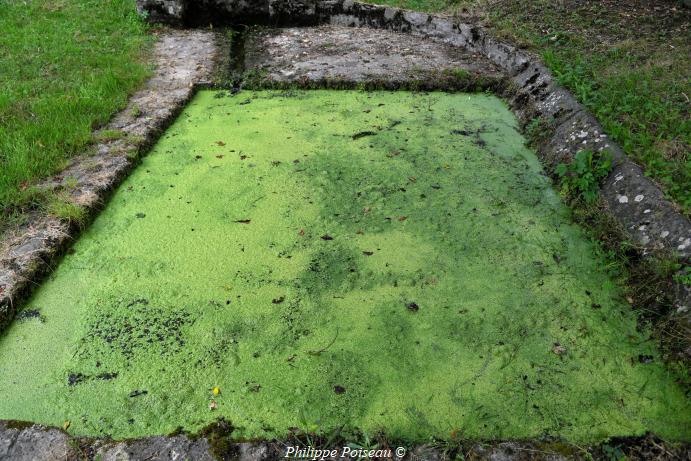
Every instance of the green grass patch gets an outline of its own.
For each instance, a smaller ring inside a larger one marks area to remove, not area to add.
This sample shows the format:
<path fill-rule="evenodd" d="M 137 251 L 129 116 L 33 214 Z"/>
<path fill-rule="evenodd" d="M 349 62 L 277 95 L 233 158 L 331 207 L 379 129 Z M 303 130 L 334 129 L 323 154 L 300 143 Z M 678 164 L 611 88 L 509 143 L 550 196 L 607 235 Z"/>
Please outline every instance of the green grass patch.
<path fill-rule="evenodd" d="M 168 433 L 180 426 L 193 432 L 222 416 L 236 427 L 233 437 L 285 437 L 294 428 L 327 436 L 340 428 L 345 439 L 384 433 L 392 439 L 519 438 L 552 435 L 577 443 L 652 431 L 670 439 L 689 439 L 689 401 L 661 360 L 648 331 L 638 331 L 636 318 L 596 248 L 571 221 L 534 154 L 526 148 L 511 113 L 499 99 L 486 95 L 335 91 L 243 92 L 233 97 L 203 90 L 116 193 L 110 204 L 76 243 L 49 280 L 41 286 L 0 341 L 0 418 L 68 425 L 72 434 L 126 437 Z"/>
<path fill-rule="evenodd" d="M 143 51 L 150 42 L 143 23 L 136 13 L 133 0 L 29 0 L 3 2 L 0 11 L 0 124 L 0 230 L 20 209 L 33 206 L 26 198 L 25 190 L 30 184 L 63 168 L 70 157 L 84 149 L 92 140 L 92 130 L 107 121 L 112 114 L 125 105 L 128 94 L 141 84 L 148 73 L 148 67 L 143 60 Z"/>
<path fill-rule="evenodd" d="M 375 0 L 371 2 L 425 11 L 470 14 L 483 18 L 489 28 L 500 37 L 529 48 L 540 54 L 559 82 L 571 90 L 576 96 L 601 122 L 605 130 L 631 157 L 645 168 L 646 173 L 660 184 L 670 198 L 677 202 L 687 214 L 691 208 L 691 163 L 688 156 L 691 151 L 691 118 L 689 114 L 689 99 L 691 95 L 691 43 L 688 26 L 690 14 L 688 10 L 673 3 L 631 5 L 621 2 L 595 2 L 539 0 Z"/>
<path fill-rule="evenodd" d="M 462 0 L 375 0 L 370 2 L 365 1 L 364 3 L 373 3 L 383 5 L 388 5 L 401 8 L 431 12 L 441 12 L 446 11 L 450 8 L 465 2 Z"/>

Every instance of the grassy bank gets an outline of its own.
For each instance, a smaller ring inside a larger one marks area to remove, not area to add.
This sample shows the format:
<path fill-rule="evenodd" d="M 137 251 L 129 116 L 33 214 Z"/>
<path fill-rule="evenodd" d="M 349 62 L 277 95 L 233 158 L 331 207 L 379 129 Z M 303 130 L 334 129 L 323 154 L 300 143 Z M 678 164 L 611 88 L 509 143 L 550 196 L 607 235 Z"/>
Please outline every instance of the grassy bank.
<path fill-rule="evenodd" d="M 19 2 L 0 2 L 0 154 L 0 229 L 32 207 L 45 206 L 50 198 L 40 196 L 30 187 L 35 181 L 59 171 L 70 157 L 84 149 L 91 141 L 93 128 L 107 121 L 110 116 L 125 104 L 127 97 L 146 77 L 148 70 L 143 58 L 149 41 L 144 24 L 136 14 L 133 0 L 31 0 Z"/>
<path fill-rule="evenodd" d="M 519 0 L 376 0 L 372 2 L 432 12 L 444 12 L 468 16 L 480 16 L 496 34 L 537 52 L 563 85 L 569 88 L 599 119 L 608 133 L 661 185 L 668 195 L 688 213 L 691 206 L 691 164 L 688 157 L 691 146 L 691 120 L 689 116 L 689 98 L 691 94 L 691 60 L 691 36 L 689 29 L 691 10 L 685 9 L 676 1 L 627 2 L 608 1 L 586 2 L 575 0 L 533 0 L 528 2 Z"/>

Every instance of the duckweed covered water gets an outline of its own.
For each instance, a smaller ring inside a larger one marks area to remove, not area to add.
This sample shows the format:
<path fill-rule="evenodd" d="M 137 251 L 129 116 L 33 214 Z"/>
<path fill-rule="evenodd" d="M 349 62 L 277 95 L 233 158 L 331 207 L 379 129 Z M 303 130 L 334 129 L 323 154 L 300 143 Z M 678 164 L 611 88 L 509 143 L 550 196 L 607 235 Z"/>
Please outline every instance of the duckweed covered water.
<path fill-rule="evenodd" d="M 690 438 L 689 404 L 662 364 L 647 334 L 637 331 L 635 317 L 604 270 L 603 263 L 554 194 L 533 153 L 526 149 L 510 112 L 498 99 L 486 95 L 336 92 L 242 93 L 235 96 L 204 90 L 198 96 L 115 195 L 107 207 L 26 306 L 23 314 L 0 340 L 0 418 L 29 420 L 58 425 L 70 420 L 69 432 L 120 438 L 172 432 L 177 426 L 194 432 L 222 415 L 237 427 L 236 437 L 282 437 L 292 428 L 328 433 L 337 427 L 417 441 L 433 437 L 523 438 L 550 434 L 578 443 L 652 431 L 671 439 Z"/>

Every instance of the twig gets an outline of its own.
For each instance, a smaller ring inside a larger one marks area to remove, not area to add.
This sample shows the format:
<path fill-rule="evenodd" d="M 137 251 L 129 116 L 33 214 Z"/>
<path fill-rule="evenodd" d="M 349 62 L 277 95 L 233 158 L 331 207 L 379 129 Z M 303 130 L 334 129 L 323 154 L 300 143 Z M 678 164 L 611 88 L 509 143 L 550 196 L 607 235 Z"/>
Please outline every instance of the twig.
<path fill-rule="evenodd" d="M 339 329 L 337 326 L 336 331 L 336 333 L 334 337 L 329 344 L 325 347 L 319 350 L 315 351 L 307 351 L 308 354 L 317 356 L 324 352 L 326 352 L 336 341 L 338 337 L 339 333 Z"/>

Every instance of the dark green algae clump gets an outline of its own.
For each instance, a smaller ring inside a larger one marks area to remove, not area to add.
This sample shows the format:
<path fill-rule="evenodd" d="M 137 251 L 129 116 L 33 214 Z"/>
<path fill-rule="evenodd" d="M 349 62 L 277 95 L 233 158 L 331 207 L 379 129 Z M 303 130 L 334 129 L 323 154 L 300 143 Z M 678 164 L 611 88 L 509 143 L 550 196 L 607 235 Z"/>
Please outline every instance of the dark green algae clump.
<path fill-rule="evenodd" d="M 551 435 L 576 443 L 600 441 L 612 435 L 638 435 L 650 430 L 670 440 L 688 440 L 691 434 L 690 403 L 664 367 L 647 332 L 637 331 L 635 315 L 606 271 L 596 249 L 572 222 L 516 128 L 516 121 L 501 101 L 491 96 L 340 91 L 244 92 L 234 96 L 203 90 L 116 193 L 114 198 L 24 308 L 39 313 L 15 322 L 0 340 L 0 417 L 60 425 L 67 421 L 73 434 L 121 438 L 167 433 L 180 426 L 195 432 L 221 416 L 234 424 L 236 438 L 285 437 L 293 427 L 326 434 L 337 428 L 413 441 L 435 438 L 522 438 Z"/>

